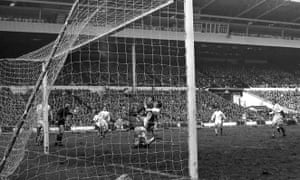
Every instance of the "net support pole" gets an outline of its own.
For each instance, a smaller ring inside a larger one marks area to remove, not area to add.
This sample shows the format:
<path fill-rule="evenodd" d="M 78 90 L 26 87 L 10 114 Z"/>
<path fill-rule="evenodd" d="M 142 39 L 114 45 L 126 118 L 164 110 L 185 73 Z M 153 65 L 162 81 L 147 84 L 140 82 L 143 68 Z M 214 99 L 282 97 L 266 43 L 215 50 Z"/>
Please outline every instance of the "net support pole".
<path fill-rule="evenodd" d="M 47 72 L 44 73 L 46 73 L 43 79 L 42 85 L 43 91 L 42 89 L 43 94 L 42 103 L 43 115 L 44 127 L 43 125 L 44 141 L 44 152 L 45 154 L 49 154 L 49 131 L 48 114 L 49 109 L 48 106 L 48 97 L 47 80 Z M 45 71 L 46 71 L 45 65 L 47 64 L 43 63 L 42 68 L 43 73 Z"/>
<path fill-rule="evenodd" d="M 136 72 L 136 49 L 135 49 L 136 47 L 135 42 L 133 42 L 132 47 L 132 75 L 133 83 L 132 87 L 134 88 L 132 90 L 135 94 L 137 85 Z"/>
<path fill-rule="evenodd" d="M 188 116 L 187 114 L 188 122 L 188 138 L 189 160 L 189 175 L 192 180 L 198 180 L 198 161 L 197 138 L 197 134 L 196 111 L 196 97 L 195 74 L 195 62 L 194 47 L 194 43 L 193 10 L 193 0 L 184 0 L 185 26 L 185 33 L 186 35 L 185 40 L 186 62 L 186 67 L 187 89 L 187 108 Z"/>
<path fill-rule="evenodd" d="M 1 161 L 0 164 L 0 175 L 1 173 L 5 167 L 7 160 L 8 159 L 10 154 L 13 149 L 13 147 L 15 144 L 27 117 L 29 112 L 32 107 L 38 91 L 41 86 L 43 79 L 46 74 L 46 73 L 50 67 L 50 63 L 51 61 L 54 57 L 59 45 L 60 41 L 61 41 L 69 22 L 68 22 L 75 8 L 79 4 L 79 0 L 76 0 L 73 5 L 65 22 L 56 40 L 55 41 L 51 51 L 47 59 L 45 66 L 45 71 L 41 73 L 29 98 L 24 111 L 20 120 L 16 126 L 16 130 L 13 135 L 10 142 L 5 151 Z"/>

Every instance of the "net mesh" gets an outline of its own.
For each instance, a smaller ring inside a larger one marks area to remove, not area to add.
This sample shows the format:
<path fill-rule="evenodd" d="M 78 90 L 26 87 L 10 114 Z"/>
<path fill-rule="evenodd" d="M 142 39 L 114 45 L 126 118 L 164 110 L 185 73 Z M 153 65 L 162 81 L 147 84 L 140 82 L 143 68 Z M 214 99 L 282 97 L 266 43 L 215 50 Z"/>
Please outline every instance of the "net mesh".
<path fill-rule="evenodd" d="M 14 60 L 1 60 L 0 72 L 1 76 L 0 107 L 2 132 L 1 137 L 1 150 L 2 156 L 10 141 L 15 126 L 21 117 L 32 92 L 36 91 L 32 105 L 29 109 L 24 124 L 2 171 L 0 176 L 15 179 L 115 179 L 124 174 L 133 179 L 167 179 L 180 178 L 188 176 L 188 162 L 186 120 L 186 100 L 185 51 L 183 39 L 183 2 L 167 0 L 79 0 L 74 3 L 65 25 L 56 41 Z M 37 106 L 43 102 L 43 92 L 41 84 L 42 76 L 42 63 L 46 64 L 47 75 L 48 101 L 54 116 L 49 122 L 50 126 L 50 154 L 43 154 L 43 148 L 35 143 L 37 120 Z M 155 116 L 154 131 L 146 131 L 146 140 L 155 137 L 155 141 L 148 147 L 142 146 L 135 146 L 137 127 L 146 126 L 138 123 L 147 117 L 144 113 L 137 111 L 143 107 L 151 108 L 157 104 L 162 105 L 160 113 Z M 66 104 L 70 104 L 70 110 L 73 116 L 67 119 L 63 136 L 63 146 L 55 146 L 58 132 L 57 122 L 59 109 L 63 108 Z M 111 120 L 108 124 L 109 129 L 103 138 L 95 128 L 94 116 L 101 111 L 103 107 L 107 108 L 111 116 Z"/>

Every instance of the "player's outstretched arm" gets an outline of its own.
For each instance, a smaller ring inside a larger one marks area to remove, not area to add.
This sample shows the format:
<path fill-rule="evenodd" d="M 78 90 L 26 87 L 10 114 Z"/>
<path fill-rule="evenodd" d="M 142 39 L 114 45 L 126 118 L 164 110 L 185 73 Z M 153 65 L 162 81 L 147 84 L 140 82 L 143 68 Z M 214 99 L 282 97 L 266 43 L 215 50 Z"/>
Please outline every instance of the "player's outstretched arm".
<path fill-rule="evenodd" d="M 211 117 L 210 122 L 214 122 L 216 114 L 214 113 L 216 112 L 214 112 Z"/>
<path fill-rule="evenodd" d="M 223 112 L 222 115 L 223 117 L 222 118 L 224 122 L 227 118 Z"/>
<path fill-rule="evenodd" d="M 146 108 L 146 111 L 148 111 L 156 113 L 160 113 L 161 109 L 159 108 Z"/>
<path fill-rule="evenodd" d="M 148 106 L 147 105 L 147 101 L 145 96 L 144 101 L 144 107 L 146 110 Z"/>
<path fill-rule="evenodd" d="M 109 112 L 108 114 L 107 121 L 110 122 L 111 120 L 111 113 Z"/>
<path fill-rule="evenodd" d="M 52 122 L 54 119 L 53 111 L 50 107 L 49 112 L 49 120 L 48 121 Z"/>

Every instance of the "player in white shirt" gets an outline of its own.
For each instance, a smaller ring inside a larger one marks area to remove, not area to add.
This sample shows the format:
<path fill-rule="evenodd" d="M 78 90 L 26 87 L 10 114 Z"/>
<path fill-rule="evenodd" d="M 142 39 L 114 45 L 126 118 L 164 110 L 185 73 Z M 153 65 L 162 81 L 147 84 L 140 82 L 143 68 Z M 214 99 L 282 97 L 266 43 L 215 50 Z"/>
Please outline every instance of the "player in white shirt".
<path fill-rule="evenodd" d="M 286 137 L 285 130 L 283 127 L 283 123 L 284 113 L 281 107 L 278 103 L 275 103 L 274 107 L 273 105 L 273 110 L 270 114 L 274 115 L 273 116 L 272 121 L 272 127 L 273 131 L 272 132 L 272 136 L 274 139 L 276 130 L 276 128 L 279 133 L 282 132 L 282 135 Z"/>
<path fill-rule="evenodd" d="M 43 144 L 43 140 L 44 136 L 42 130 L 44 127 L 43 109 L 43 105 L 42 104 L 38 104 L 36 108 L 37 121 L 36 124 L 37 122 L 36 129 L 37 127 L 36 141 L 37 145 L 41 145 Z M 52 120 L 53 116 L 51 109 L 51 108 L 47 103 L 48 118 L 47 116 L 48 121 Z M 51 119 L 48 119 L 49 118 Z"/>
<path fill-rule="evenodd" d="M 226 117 L 222 111 L 216 106 L 215 105 L 216 111 L 212 114 L 211 121 L 213 121 L 215 125 L 215 132 L 216 136 L 217 136 L 219 132 L 218 132 L 220 129 L 220 134 L 222 137 L 223 133 L 223 123 L 225 119 L 226 121 Z"/>
<path fill-rule="evenodd" d="M 105 135 L 108 130 L 108 123 L 109 123 L 111 119 L 110 112 L 108 112 L 106 107 L 104 107 L 102 111 L 101 111 L 97 114 L 94 116 L 93 121 L 95 122 L 95 126 L 98 131 L 98 135 L 102 137 L 105 137 Z"/>

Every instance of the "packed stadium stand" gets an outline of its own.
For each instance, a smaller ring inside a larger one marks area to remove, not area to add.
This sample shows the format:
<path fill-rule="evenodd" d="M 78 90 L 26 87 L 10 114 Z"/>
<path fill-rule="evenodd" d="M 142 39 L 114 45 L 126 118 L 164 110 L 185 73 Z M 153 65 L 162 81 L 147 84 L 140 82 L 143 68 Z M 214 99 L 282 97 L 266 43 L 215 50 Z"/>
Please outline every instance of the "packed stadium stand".
<path fill-rule="evenodd" d="M 269 91 L 252 91 L 252 93 L 264 98 L 273 102 L 274 103 L 276 102 L 280 104 L 285 107 L 298 111 L 300 111 L 300 107 L 299 105 L 300 99 L 300 95 L 298 91 L 277 91 L 271 90 Z"/>
<path fill-rule="evenodd" d="M 64 86 L 65 88 L 51 91 L 49 102 L 55 112 L 66 103 L 72 104 L 73 108 L 77 108 L 78 112 L 70 123 L 74 126 L 84 126 L 92 124 L 92 118 L 95 112 L 99 110 L 104 104 L 109 104 L 114 115 L 114 119 L 127 116 L 120 114 L 122 109 L 130 110 L 130 105 L 118 102 L 128 100 L 128 95 L 116 91 L 106 96 L 106 92 L 99 93 L 88 90 L 64 90 L 71 86 L 132 86 L 132 73 L 127 73 L 132 70 L 131 64 L 126 62 L 131 58 L 130 48 L 115 44 L 116 39 L 112 39 L 103 41 L 101 51 L 88 51 L 83 48 L 80 52 L 72 54 L 66 62 L 54 85 L 57 86 Z M 201 59 L 196 64 L 196 84 L 198 88 L 238 88 L 261 87 L 296 87 L 300 83 L 296 64 L 293 66 L 294 61 L 287 65 L 282 65 L 268 61 L 256 62 L 234 61 L 217 57 L 210 61 L 211 58 Z M 181 63 L 183 51 L 176 51 L 172 53 L 165 52 L 166 56 L 157 56 L 157 58 L 152 58 L 156 48 L 148 46 L 142 42 L 137 48 L 137 85 L 141 87 L 151 86 L 156 87 L 172 86 L 173 87 L 182 87 L 185 83 L 185 64 Z M 240 106 L 209 91 L 201 90 L 197 95 L 197 119 L 201 122 L 208 122 L 213 111 L 213 106 L 217 104 L 222 108 L 228 117 L 227 121 L 239 121 L 244 113 L 252 114 L 252 120 L 260 119 L 260 115 L 249 111 L 249 110 Z M 0 61 L 2 74 L 1 84 L 9 86 L 32 86 L 38 77 L 33 75 L 38 75 L 41 70 L 41 62 L 36 62 L 26 61 L 16 64 L 13 61 L 5 60 Z M 169 96 L 165 96 L 163 91 L 158 93 L 157 98 L 164 102 L 164 108 L 161 119 L 166 122 L 171 122 L 184 121 L 186 107 L 180 107 L 185 104 L 185 92 L 170 92 Z M 296 93 L 292 92 L 276 92 L 268 91 L 266 92 L 256 93 L 261 97 L 272 100 L 276 99 L 282 105 L 295 110 L 299 110 Z M 14 101 L 18 101 L 21 107 L 17 107 L 10 113 L 3 111 L 2 122 L 12 119 L 17 120 L 20 116 L 31 91 L 24 94 L 13 93 L 3 87 L 1 93 L 8 92 Z M 141 103 L 148 92 L 139 92 L 145 95 L 131 101 Z M 173 63 L 169 64 L 169 58 L 173 59 Z M 36 72 L 32 72 L 29 67 L 33 67 Z M 22 69 L 18 69 L 19 66 L 26 67 Z M 6 117 L 9 113 L 13 117 Z M 179 53 L 179 58 L 174 55 Z M 144 49 L 148 49 L 148 55 Z M 106 50 L 113 49 L 113 52 Z M 161 63 L 166 63 L 162 67 Z M 114 46 L 118 48 L 110 48 Z M 270 118 L 265 116 L 266 119 Z"/>
<path fill-rule="evenodd" d="M 284 65 L 278 65 L 271 63 L 256 64 L 250 63 L 252 64 L 243 63 L 237 64 L 229 62 L 224 62 L 220 59 L 221 62 L 198 62 L 198 67 L 196 67 L 197 78 L 196 79 L 198 87 L 207 88 L 238 88 L 261 87 L 297 87 L 300 82 L 299 76 L 297 74 L 297 66 L 294 68 L 289 68 L 290 65 L 285 67 Z M 70 67 L 75 65 L 66 66 L 64 73 L 64 77 L 58 78 L 57 84 L 60 85 L 73 83 L 77 85 L 102 85 L 106 84 L 115 85 L 120 82 L 124 85 L 130 85 L 132 82 L 132 76 L 125 71 L 130 70 L 130 68 L 128 64 L 121 67 L 108 62 L 101 64 L 103 69 L 100 71 L 96 68 L 100 66 L 95 62 L 89 68 L 89 65 L 85 66 L 85 74 L 78 74 L 70 72 Z M 185 75 L 184 64 L 180 64 L 173 67 L 167 64 L 164 68 L 149 64 L 154 68 L 145 69 L 143 61 L 141 64 L 137 66 L 137 74 L 139 81 L 139 85 L 144 86 L 148 85 L 161 86 L 172 84 L 172 86 L 181 86 L 185 81 Z M 115 72 L 118 71 L 121 73 L 112 73 L 108 72 L 108 68 Z M 160 59 L 156 59 L 157 63 L 163 61 Z M 72 75 L 73 80 L 67 77 Z M 76 67 L 73 67 L 74 71 L 76 71 Z M 152 71 L 154 71 L 154 76 Z"/>
<path fill-rule="evenodd" d="M 236 64 L 225 62 L 214 62 L 208 63 L 201 64 L 201 69 L 199 71 L 208 76 L 204 76 L 204 83 L 210 80 L 215 82 L 209 82 L 205 86 L 212 87 L 231 87 L 235 88 L 258 87 L 295 87 L 300 83 L 299 77 L 294 73 L 297 72 L 297 68 L 293 69 L 286 70 L 286 67 L 282 66 L 275 65 L 271 63 L 259 64 Z"/>
<path fill-rule="evenodd" d="M 11 173 L 20 179 L 33 178 L 42 179 L 38 171 L 45 171 L 45 179 L 53 179 L 52 172 L 59 174 L 59 168 L 71 166 L 76 162 L 72 171 L 91 173 L 89 167 L 99 167 L 103 165 L 104 169 L 97 169 L 96 177 L 104 172 L 110 174 L 110 165 L 114 166 L 116 175 L 116 170 L 130 168 L 131 175 L 140 172 L 136 179 L 146 179 L 142 172 L 160 174 L 156 177 L 167 175 L 168 179 L 185 179 L 187 169 L 185 153 L 188 121 L 187 92 L 194 88 L 187 89 L 188 77 L 186 58 L 184 1 L 176 0 L 166 7 L 162 6 L 149 14 L 145 14 L 154 2 L 161 3 L 168 0 L 86 0 L 78 0 L 86 5 L 74 10 L 80 17 L 65 22 L 75 0 L 2 0 L 0 6 L 0 132 L 6 132 L 0 138 L 4 148 L 9 144 L 9 138 L 2 140 L 6 136 L 10 137 L 22 119 L 26 119 L 23 132 L 30 130 L 18 144 L 21 150 L 16 158 L 26 165 L 15 171 L 19 164 L 14 159 L 10 159 Z M 260 139 L 271 129 L 264 129 L 263 133 L 247 133 L 254 130 L 244 126 L 237 132 L 226 129 L 224 138 L 209 148 L 210 140 L 202 141 L 216 136 L 202 127 L 215 126 L 212 122 L 212 115 L 218 107 L 226 116 L 225 122 L 231 126 L 244 125 L 259 127 L 272 121 L 271 110 L 276 103 L 288 110 L 284 120 L 285 126 L 292 118 L 295 125 L 300 118 L 300 65 L 299 61 L 300 57 L 300 4 L 290 0 L 194 0 L 194 29 L 196 112 L 197 127 L 200 133 L 207 133 L 201 138 L 201 152 L 198 157 L 204 158 L 205 166 L 215 168 L 214 175 L 200 178 L 208 179 L 212 177 L 228 179 L 242 179 L 246 173 L 236 171 L 227 177 L 222 174 L 236 170 L 225 168 L 231 164 L 222 162 L 222 157 L 239 157 L 233 164 L 238 168 L 251 166 L 247 162 L 257 165 L 273 165 L 277 158 L 270 158 L 272 162 L 263 161 L 277 150 L 282 152 L 297 145 L 284 147 L 276 142 L 276 148 L 270 149 L 270 140 Z M 154 143 L 153 149 L 138 152 L 130 148 L 133 134 L 129 131 L 114 131 L 105 139 L 95 135 L 94 116 L 106 106 L 111 115 L 111 122 L 121 121 L 133 125 L 132 118 L 134 113 L 134 121 L 138 121 L 137 112 L 147 106 L 145 102 L 150 96 L 162 105 L 158 113 L 157 130 L 161 140 Z M 46 100 L 51 107 L 54 117 L 49 123 L 52 135 L 49 158 L 45 161 L 41 147 L 33 145 L 34 139 L 31 129 L 36 128 L 38 119 L 37 105 Z M 58 124 L 58 113 L 68 103 L 73 116 L 66 123 L 65 141 L 69 141 L 62 151 L 54 144 L 57 128 L 60 135 L 61 128 Z M 275 167 L 271 170 L 260 168 L 250 179 L 276 179 L 277 169 L 298 170 L 294 167 L 288 168 Z M 245 92 L 260 99 L 259 105 L 247 106 L 241 102 Z M 244 144 L 238 147 L 235 138 L 231 139 L 229 148 L 222 149 L 225 143 L 232 137 L 241 137 Z M 212 165 L 205 164 L 209 156 L 215 156 L 218 162 Z M 133 159 L 121 161 L 121 166 L 116 166 L 115 160 L 133 155 Z M 297 141 L 298 128 L 291 131 L 294 137 L 287 132 L 293 141 Z M 37 156 L 41 163 L 31 169 L 32 162 Z M 61 32 L 60 46 L 55 47 L 55 40 Z M 70 127 L 78 128 L 81 132 L 69 133 Z M 145 163 L 139 159 L 135 165 L 135 157 L 146 157 Z M 264 153 L 268 155 L 259 159 L 252 158 Z M 297 154 L 288 152 L 293 160 Z M 68 163 L 62 164 L 62 158 L 67 159 Z M 182 177 L 169 175 L 169 171 Z M 160 179 L 150 175 L 148 179 Z M 48 78 L 42 81 L 41 74 Z M 67 179 L 73 179 L 71 175 L 66 175 Z M 77 179 L 88 176 L 77 175 Z M 26 112 L 29 101 L 30 111 Z M 27 143 L 30 150 L 24 149 Z M 246 164 L 237 164 L 245 160 Z M 48 95 L 44 88 L 50 90 Z M 109 174 L 102 176 L 112 178 Z M 39 87 L 34 93 L 34 87 Z M 89 158 L 94 158 L 92 163 Z M 248 155 L 254 157 L 242 157 Z"/>
<path fill-rule="evenodd" d="M 50 95 L 49 100 L 49 104 L 55 113 L 56 111 L 67 103 L 71 105 L 73 109 L 77 110 L 69 125 L 76 126 L 89 126 L 93 124 L 92 120 L 94 115 L 105 106 L 112 112 L 113 120 L 120 118 L 124 118 L 125 121 L 129 119 L 128 111 L 136 105 L 139 109 L 143 103 L 144 99 L 153 95 L 146 91 L 139 91 L 138 94 L 127 94 L 122 91 L 98 92 L 93 92 L 89 90 L 53 90 Z M 242 114 L 249 111 L 213 93 L 203 90 L 202 90 L 197 93 L 197 118 L 199 123 L 210 121 L 211 115 L 214 110 L 214 106 L 219 106 L 226 114 L 228 122 L 235 122 L 241 120 Z M 161 91 L 154 94 L 155 99 L 161 101 L 163 105 L 160 121 L 162 124 L 169 125 L 182 122 L 186 122 L 186 108 L 185 103 L 186 93 L 182 91 L 165 92 Z M 7 107 L 1 111 L 1 120 L 2 124 L 11 125 L 21 117 L 24 108 L 30 94 L 30 91 L 25 94 L 14 94 L 9 89 L 3 88 L 1 90 L 2 97 L 9 97 L 8 99 L 19 106 L 7 106 L 1 103 L 1 107 Z M 8 102 L 8 100 L 4 99 L 0 102 Z M 54 121 L 50 123 L 54 125 Z"/>

